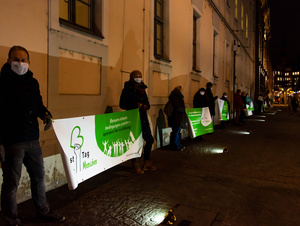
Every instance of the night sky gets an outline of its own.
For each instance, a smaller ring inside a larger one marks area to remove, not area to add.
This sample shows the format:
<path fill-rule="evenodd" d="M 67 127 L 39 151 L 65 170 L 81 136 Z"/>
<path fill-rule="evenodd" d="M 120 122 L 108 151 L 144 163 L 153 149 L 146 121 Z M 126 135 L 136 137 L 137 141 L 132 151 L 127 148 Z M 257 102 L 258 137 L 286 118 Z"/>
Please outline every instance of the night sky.
<path fill-rule="evenodd" d="M 271 13 L 271 30 L 272 34 L 271 43 L 271 51 L 273 66 L 278 60 L 280 55 L 282 43 L 284 38 L 285 40 L 287 50 L 287 54 L 289 63 L 294 63 L 298 59 L 300 60 L 300 0 L 269 0 L 268 2 L 270 7 Z"/>

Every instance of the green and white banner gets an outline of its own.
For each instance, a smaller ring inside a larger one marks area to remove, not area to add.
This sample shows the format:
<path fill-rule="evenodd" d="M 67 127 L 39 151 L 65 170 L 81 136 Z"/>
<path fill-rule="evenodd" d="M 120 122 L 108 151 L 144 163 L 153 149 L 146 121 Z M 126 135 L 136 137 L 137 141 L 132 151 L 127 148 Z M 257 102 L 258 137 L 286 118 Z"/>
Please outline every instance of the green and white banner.
<path fill-rule="evenodd" d="M 225 101 L 221 99 L 217 99 L 218 106 L 219 108 L 220 120 L 225 121 L 229 120 L 229 112 L 228 105 L 227 101 Z"/>
<path fill-rule="evenodd" d="M 247 112 L 246 111 L 247 116 L 249 116 L 253 115 L 254 107 L 252 100 L 249 104 L 246 104 Z"/>
<path fill-rule="evenodd" d="M 192 138 L 194 138 L 201 135 L 214 132 L 213 124 L 208 106 L 204 108 L 190 108 L 186 109 L 186 114 L 187 112 L 188 119 L 192 132 Z"/>
<path fill-rule="evenodd" d="M 143 144 L 141 125 L 139 112 L 138 108 L 130 111 L 125 111 L 107 114 L 54 120 L 53 124 L 56 135 L 62 148 L 61 154 L 68 182 L 69 189 L 74 189 L 82 182 L 112 167 L 130 159 L 140 157 L 142 152 Z"/>

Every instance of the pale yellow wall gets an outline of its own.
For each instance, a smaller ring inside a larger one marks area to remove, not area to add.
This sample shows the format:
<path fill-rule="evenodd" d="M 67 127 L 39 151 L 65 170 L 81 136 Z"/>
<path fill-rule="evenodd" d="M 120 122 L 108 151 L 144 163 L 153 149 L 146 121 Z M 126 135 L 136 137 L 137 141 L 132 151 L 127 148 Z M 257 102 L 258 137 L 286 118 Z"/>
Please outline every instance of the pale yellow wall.
<path fill-rule="evenodd" d="M 4 52 L 1 52 L 0 62 L 2 67 L 7 58 L 7 53 L 10 47 L 14 45 L 19 45 L 24 47 L 29 51 L 31 59 L 30 70 L 34 71 L 34 75 L 38 80 L 40 84 L 41 93 L 45 102 L 47 99 L 47 67 L 45 67 L 47 58 L 46 56 L 47 52 L 47 28 L 46 30 L 48 20 L 47 15 L 47 1 L 30 0 L 26 1 L 12 0 L 8 1 L 4 0 L 0 0 L 0 46 L 4 47 Z"/>
<path fill-rule="evenodd" d="M 121 91 L 124 86 L 124 81 L 126 81 L 129 73 L 134 70 L 140 70 L 144 75 L 144 44 L 145 40 L 144 33 L 144 20 L 143 1 L 137 0 L 120 1 L 118 0 L 109 0 L 109 10 L 110 10 L 108 22 L 110 27 L 108 35 L 109 52 L 108 59 L 109 63 L 108 90 L 108 94 L 110 97 L 108 100 L 108 104 L 118 109 Z M 147 83 L 147 74 L 142 77 Z"/>

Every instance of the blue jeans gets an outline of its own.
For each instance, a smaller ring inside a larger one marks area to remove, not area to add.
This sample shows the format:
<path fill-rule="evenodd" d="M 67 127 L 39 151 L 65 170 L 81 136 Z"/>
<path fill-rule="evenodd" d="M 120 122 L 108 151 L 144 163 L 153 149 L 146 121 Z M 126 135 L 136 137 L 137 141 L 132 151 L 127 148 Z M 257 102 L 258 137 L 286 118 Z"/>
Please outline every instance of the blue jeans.
<path fill-rule="evenodd" d="M 44 165 L 42 151 L 38 140 L 34 140 L 32 141 L 23 142 L 9 145 L 4 145 L 5 151 L 5 160 L 2 164 L 3 176 L 3 181 L 1 195 L 1 208 L 8 222 L 14 224 L 19 222 L 17 215 L 17 206 L 16 195 L 21 175 L 22 167 L 23 162 L 31 179 L 31 188 L 32 198 L 35 205 L 39 214 L 43 215 L 47 214 L 50 210 L 50 208 L 46 198 L 45 190 L 44 177 L 45 174 L 44 169 Z"/>
<path fill-rule="evenodd" d="M 172 127 L 172 131 L 170 137 L 170 142 L 171 146 L 176 147 L 174 148 L 179 148 L 181 147 L 180 136 L 181 127 L 176 125 L 175 125 L 173 126 Z"/>

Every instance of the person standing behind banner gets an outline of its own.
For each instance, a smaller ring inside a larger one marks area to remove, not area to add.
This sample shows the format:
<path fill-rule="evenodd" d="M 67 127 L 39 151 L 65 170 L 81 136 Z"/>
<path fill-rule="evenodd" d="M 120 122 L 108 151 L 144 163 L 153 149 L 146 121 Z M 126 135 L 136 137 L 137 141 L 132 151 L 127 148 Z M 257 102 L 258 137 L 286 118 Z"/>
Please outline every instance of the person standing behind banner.
<path fill-rule="evenodd" d="M 213 117 L 215 114 L 215 100 L 219 97 L 217 96 L 214 97 L 211 90 L 213 85 L 211 82 L 208 82 L 206 85 L 207 89 L 206 87 L 206 93 L 208 100 L 208 105 L 212 119 L 213 122 Z"/>
<path fill-rule="evenodd" d="M 263 113 L 264 109 L 263 111 L 264 106 L 263 108 L 264 101 L 264 97 L 262 95 L 261 93 L 258 97 L 257 103 L 258 105 L 258 111 L 260 115 L 262 111 Z"/>
<path fill-rule="evenodd" d="M 247 105 L 246 97 L 246 93 L 244 92 L 242 92 L 241 95 L 242 100 L 244 104 L 241 111 L 240 120 L 239 120 L 241 124 L 243 122 L 246 117 L 246 110 L 247 112 L 246 103 Z"/>
<path fill-rule="evenodd" d="M 252 101 L 249 95 L 249 93 L 246 93 L 246 105 L 247 103 L 250 107 Z"/>
<path fill-rule="evenodd" d="M 199 108 L 208 107 L 208 100 L 205 89 L 204 88 L 200 88 L 196 93 L 194 96 L 193 103 L 193 108 Z"/>
<path fill-rule="evenodd" d="M 143 174 L 147 170 L 156 170 L 156 166 L 152 165 L 150 161 L 151 150 L 153 145 L 154 139 L 152 135 L 148 119 L 147 110 L 149 110 L 150 106 L 146 92 L 147 87 L 142 80 L 142 74 L 139 70 L 135 70 L 130 73 L 130 80 L 124 83 L 124 87 L 121 94 L 120 99 L 119 106 L 120 104 L 121 109 L 128 110 L 139 108 L 140 117 L 142 129 L 142 136 L 146 143 L 144 147 L 144 160 L 143 171 L 139 166 L 137 159 L 132 159 L 132 167 L 134 171 L 138 174 Z"/>
<path fill-rule="evenodd" d="M 170 137 L 170 140 L 171 148 L 175 150 L 181 150 L 181 151 L 185 149 L 185 147 L 181 145 L 180 132 L 183 127 L 184 127 L 185 109 L 184 97 L 182 93 L 182 87 L 180 86 L 176 86 L 169 96 L 169 99 L 172 104 L 173 108 L 173 112 L 171 117 L 168 117 L 168 123 L 172 130 Z"/>
<path fill-rule="evenodd" d="M 235 94 L 234 97 L 234 107 L 236 111 L 235 122 L 236 125 L 240 125 L 240 121 L 239 121 L 240 119 L 241 111 L 244 105 L 244 103 L 241 97 L 241 91 L 242 90 L 238 89 Z"/>
<path fill-rule="evenodd" d="M 226 102 L 228 107 L 228 113 L 230 116 L 230 103 L 228 99 L 227 98 L 227 94 L 225 91 L 220 99 Z M 220 125 L 221 123 L 221 129 L 225 129 L 225 125 L 226 121 L 222 120 L 221 121 Z"/>
<path fill-rule="evenodd" d="M 52 127 L 51 114 L 43 104 L 38 81 L 33 77 L 33 73 L 28 69 L 30 64 L 28 51 L 23 46 L 14 46 L 9 50 L 7 63 L 4 64 L 1 70 L 0 83 L 0 146 L 1 164 L 3 172 L 3 181 L 1 193 L 1 208 L 8 225 L 20 225 L 20 221 L 17 214 L 17 199 L 16 197 L 22 170 L 22 163 L 24 164 L 30 177 L 31 191 L 32 199 L 35 205 L 38 219 L 50 222 L 60 222 L 65 220 L 65 217 L 52 211 L 47 200 L 44 181 L 45 177 L 44 162 L 43 155 L 39 140 L 39 128 L 38 117 L 45 123 L 44 131 L 48 130 Z"/>

